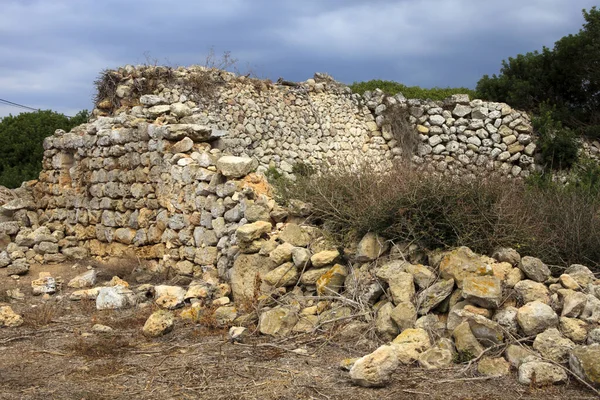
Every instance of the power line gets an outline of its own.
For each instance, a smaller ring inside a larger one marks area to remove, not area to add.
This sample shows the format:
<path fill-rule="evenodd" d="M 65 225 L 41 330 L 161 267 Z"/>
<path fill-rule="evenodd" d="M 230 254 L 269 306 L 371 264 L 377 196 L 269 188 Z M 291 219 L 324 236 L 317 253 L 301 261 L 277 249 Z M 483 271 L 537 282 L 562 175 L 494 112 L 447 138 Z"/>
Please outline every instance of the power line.
<path fill-rule="evenodd" d="M 11 106 L 18 107 L 34 111 L 38 111 L 40 110 L 32 107 L 30 107 L 20 104 L 16 103 L 3 99 L 0 98 L 0 104 L 3 104 Z"/>
<path fill-rule="evenodd" d="M 0 98 L 0 104 L 2 104 L 15 107 L 33 111 L 41 111 L 41 109 L 38 109 L 20 104 L 16 103 L 3 99 Z M 70 118 L 74 118 L 71 116 L 65 115 L 65 117 Z"/>

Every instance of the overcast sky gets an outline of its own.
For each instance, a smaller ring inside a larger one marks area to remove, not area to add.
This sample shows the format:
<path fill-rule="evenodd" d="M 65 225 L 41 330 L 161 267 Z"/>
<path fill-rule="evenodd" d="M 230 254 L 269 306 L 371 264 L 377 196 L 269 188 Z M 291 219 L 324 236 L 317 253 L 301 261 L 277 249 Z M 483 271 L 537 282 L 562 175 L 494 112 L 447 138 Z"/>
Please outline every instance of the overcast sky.
<path fill-rule="evenodd" d="M 93 83 L 101 69 L 148 62 L 174 66 L 204 64 L 210 48 L 218 56 L 228 50 L 238 61 L 238 67 L 243 73 L 249 68 L 260 77 L 300 81 L 310 78 L 316 72 L 327 72 L 344 83 L 373 79 L 386 79 L 424 87 L 464 86 L 474 88 L 481 75 L 498 73 L 502 59 L 549 46 L 568 33 L 576 33 L 584 22 L 581 11 L 597 4 L 597 0 L 514 0 L 492 1 L 470 0 L 106 0 L 0 0 L 0 98 L 35 108 L 51 109 L 71 115 L 82 109 L 92 109 Z M 19 113 L 20 109 L 0 105 L 0 116 Z"/>

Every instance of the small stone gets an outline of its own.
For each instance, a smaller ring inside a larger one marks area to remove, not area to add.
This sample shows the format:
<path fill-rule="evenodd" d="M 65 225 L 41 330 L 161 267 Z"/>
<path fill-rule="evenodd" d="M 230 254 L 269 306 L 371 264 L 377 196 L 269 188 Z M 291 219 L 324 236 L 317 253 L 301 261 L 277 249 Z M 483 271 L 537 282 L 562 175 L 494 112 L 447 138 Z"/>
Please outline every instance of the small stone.
<path fill-rule="evenodd" d="M 236 230 L 236 235 L 238 240 L 246 242 L 251 242 L 258 239 L 262 236 L 270 232 L 272 228 L 272 224 L 268 222 L 264 221 L 259 221 L 252 223 L 243 225 Z"/>
<path fill-rule="evenodd" d="M 298 280 L 299 276 L 299 272 L 296 266 L 292 262 L 288 262 L 283 264 L 266 274 L 263 279 L 266 283 L 272 286 L 290 286 L 295 284 Z"/>
<path fill-rule="evenodd" d="M 19 315 L 14 312 L 10 306 L 6 305 L 4 306 L 0 306 L 0 327 L 17 327 L 23 324 L 23 318 Z"/>
<path fill-rule="evenodd" d="M 562 286 L 567 289 L 576 290 L 580 290 L 582 289 L 574 278 L 567 274 L 563 274 L 559 277 L 559 281 Z"/>
<path fill-rule="evenodd" d="M 97 274 L 95 270 L 88 270 L 88 271 L 75 277 L 68 282 L 68 287 L 73 288 L 83 288 L 92 287 L 96 282 Z"/>
<path fill-rule="evenodd" d="M 248 330 L 244 327 L 234 326 L 229 329 L 228 336 L 230 341 L 235 342 L 241 342 L 247 335 Z"/>
<path fill-rule="evenodd" d="M 431 342 L 428 333 L 422 329 L 416 328 L 414 329 L 406 329 L 395 338 L 392 342 L 392 346 L 394 349 L 399 362 L 405 365 L 409 365 L 418 359 L 420 354 L 431 347 Z"/>
<path fill-rule="evenodd" d="M 392 375 L 398 367 L 399 363 L 394 346 L 384 345 L 375 350 L 374 352 L 359 359 L 354 363 L 350 371 L 350 377 L 354 384 L 365 387 L 381 387 L 390 382 Z"/>
<path fill-rule="evenodd" d="M 449 252 L 443 256 L 439 267 L 442 277 L 446 279 L 453 278 L 459 288 L 462 288 L 463 280 L 467 277 L 493 275 L 493 268 L 479 256 L 467 247 L 464 246 Z"/>
<path fill-rule="evenodd" d="M 287 223 L 284 227 L 279 234 L 279 239 L 284 242 L 289 243 L 297 247 L 307 247 L 310 243 L 310 237 L 308 233 L 300 226 L 296 224 L 292 223 Z"/>
<path fill-rule="evenodd" d="M 468 322 L 464 321 L 456 327 L 452 333 L 453 338 L 454 338 L 457 351 L 465 357 L 469 359 L 477 357 L 485 350 L 481 345 L 477 339 L 473 334 L 470 327 Z"/>
<path fill-rule="evenodd" d="M 275 248 L 274 250 L 270 252 L 269 256 L 273 261 L 274 265 L 280 265 L 288 262 L 292 260 L 292 253 L 295 248 L 296 247 L 289 243 L 283 243 Z"/>
<path fill-rule="evenodd" d="M 525 304 L 534 301 L 539 301 L 549 305 L 550 301 L 550 293 L 547 287 L 543 283 L 535 282 L 531 280 L 524 280 L 517 283 L 514 287 L 518 297 L 524 305 Z"/>
<path fill-rule="evenodd" d="M 521 259 L 521 257 L 517 251 L 511 248 L 497 248 L 492 255 L 492 259 L 493 258 L 500 262 L 506 262 L 514 266 L 518 265 Z"/>
<path fill-rule="evenodd" d="M 308 268 L 310 264 L 311 252 L 307 249 L 298 247 L 294 247 L 292 254 L 292 259 L 295 266 L 304 269 Z"/>
<path fill-rule="evenodd" d="M 407 329 L 415 328 L 415 323 L 417 319 L 417 313 L 415 307 L 412 302 L 404 302 L 398 304 L 391 312 L 390 316 L 393 321 L 397 325 L 401 332 Z"/>
<path fill-rule="evenodd" d="M 327 250 L 316 253 L 312 256 L 310 260 L 312 264 L 315 268 L 319 268 L 333 263 L 339 256 L 339 251 L 335 250 Z"/>
<path fill-rule="evenodd" d="M 174 316 L 171 312 L 164 310 L 160 310 L 155 312 L 149 317 L 145 323 L 143 328 L 143 332 L 145 336 L 154 337 L 158 337 L 164 335 L 168 333 L 173 329 L 174 325 Z"/>
<path fill-rule="evenodd" d="M 93 324 L 92 330 L 93 332 L 107 334 L 105 333 L 110 333 L 114 332 L 114 329 L 108 326 L 100 324 L 95 324 L 94 326 Z"/>
<path fill-rule="evenodd" d="M 510 374 L 510 365 L 507 361 L 500 357 L 498 358 L 484 357 L 479 361 L 477 369 L 479 373 L 484 376 L 505 376 Z"/>
<path fill-rule="evenodd" d="M 518 369 L 521 364 L 529 357 L 533 356 L 539 358 L 539 354 L 538 354 L 528 347 L 522 345 L 510 344 L 505 351 L 505 357 L 511 366 Z"/>
<path fill-rule="evenodd" d="M 587 303 L 587 295 L 583 293 L 579 292 L 573 292 L 573 293 L 566 295 L 563 301 L 563 308 L 560 316 L 577 318 L 583 311 Z"/>
<path fill-rule="evenodd" d="M 574 264 L 567 268 L 564 273 L 567 274 L 577 282 L 579 286 L 583 288 L 587 287 L 591 283 L 593 283 L 596 279 L 593 273 L 590 269 L 583 265 L 578 264 Z"/>
<path fill-rule="evenodd" d="M 233 306 L 219 306 L 214 312 L 214 318 L 218 326 L 226 326 L 234 321 L 237 317 L 238 313 L 237 309 Z"/>

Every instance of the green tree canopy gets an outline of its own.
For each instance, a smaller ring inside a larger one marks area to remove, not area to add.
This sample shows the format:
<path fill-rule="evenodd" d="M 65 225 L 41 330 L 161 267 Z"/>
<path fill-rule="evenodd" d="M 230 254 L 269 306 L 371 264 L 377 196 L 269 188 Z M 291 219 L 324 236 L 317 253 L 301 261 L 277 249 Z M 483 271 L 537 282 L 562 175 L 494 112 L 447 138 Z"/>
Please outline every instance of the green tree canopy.
<path fill-rule="evenodd" d="M 413 99 L 419 99 L 442 100 L 454 94 L 469 94 L 471 98 L 475 98 L 475 92 L 470 89 L 462 87 L 458 88 L 442 88 L 436 87 L 429 89 L 422 88 L 417 86 L 408 86 L 394 81 L 382 80 L 369 80 L 371 81 L 355 82 L 349 86 L 354 93 L 364 94 L 365 91 L 372 91 L 376 89 L 380 89 L 388 95 L 394 95 L 401 92 L 406 98 Z"/>
<path fill-rule="evenodd" d="M 83 110 L 73 117 L 69 118 L 62 114 L 48 110 L 28 113 L 22 113 L 16 116 L 10 115 L 0 119 L 0 185 L 12 188 L 20 186 L 22 182 L 37 178 L 41 168 L 41 163 L 43 156 L 43 142 L 44 138 L 51 135 L 58 129 L 68 130 L 87 121 L 89 114 L 87 110 Z"/>
<path fill-rule="evenodd" d="M 600 136 L 600 12 L 595 6 L 588 11 L 582 10 L 585 22 L 579 33 L 566 36 L 557 41 L 552 49 L 545 47 L 541 50 L 518 55 L 503 61 L 500 74 L 491 76 L 484 75 L 477 85 L 478 96 L 489 100 L 506 102 L 514 107 L 535 112 L 545 103 L 555 107 L 556 118 L 562 121 L 565 125 L 592 136 Z"/>

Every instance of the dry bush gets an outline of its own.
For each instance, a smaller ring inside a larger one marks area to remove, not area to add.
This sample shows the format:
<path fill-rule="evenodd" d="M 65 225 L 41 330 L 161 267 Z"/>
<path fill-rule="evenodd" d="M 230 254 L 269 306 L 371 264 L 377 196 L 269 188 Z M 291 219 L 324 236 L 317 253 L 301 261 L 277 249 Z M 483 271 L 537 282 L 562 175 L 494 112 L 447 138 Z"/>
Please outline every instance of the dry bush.
<path fill-rule="evenodd" d="M 388 105 L 383 115 L 385 118 L 385 124 L 388 125 L 394 138 L 398 143 L 398 147 L 402 148 L 402 153 L 406 156 L 412 155 L 417 149 L 420 140 L 419 135 L 414 126 L 409 121 L 409 114 L 408 109 L 400 104 Z"/>
<path fill-rule="evenodd" d="M 67 350 L 71 351 L 73 355 L 82 356 L 88 358 L 119 357 L 124 355 L 124 350 L 131 347 L 129 341 L 122 337 L 118 336 L 95 336 L 93 337 L 80 337 L 75 341 L 71 343 L 67 346 Z"/>
<path fill-rule="evenodd" d="M 37 329 L 48 325 L 64 314 L 64 310 L 55 302 L 46 302 L 35 307 L 28 308 L 23 314 L 24 325 Z"/>
<path fill-rule="evenodd" d="M 334 169 L 322 169 L 320 174 L 308 177 L 298 176 L 295 182 L 281 180 L 275 185 L 279 195 L 287 200 L 295 198 L 313 204 L 313 219 L 321 223 L 343 245 L 358 239 L 367 232 L 375 232 L 395 241 L 404 242 L 417 242 L 429 249 L 463 246 L 467 246 L 480 253 L 489 254 L 497 247 L 514 247 L 524 254 L 536 256 L 548 263 L 565 264 L 578 262 L 594 267 L 600 263 L 600 201 L 596 195 L 580 190 L 563 190 L 555 187 L 545 188 L 528 187 L 524 182 L 492 176 L 480 176 L 475 179 L 451 178 L 427 173 L 405 164 L 398 164 L 390 171 L 384 173 L 373 169 L 372 165 L 365 163 L 350 167 L 338 166 Z"/>

